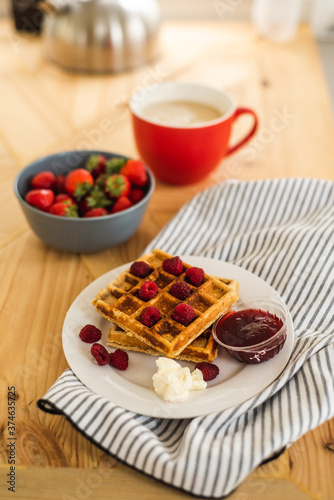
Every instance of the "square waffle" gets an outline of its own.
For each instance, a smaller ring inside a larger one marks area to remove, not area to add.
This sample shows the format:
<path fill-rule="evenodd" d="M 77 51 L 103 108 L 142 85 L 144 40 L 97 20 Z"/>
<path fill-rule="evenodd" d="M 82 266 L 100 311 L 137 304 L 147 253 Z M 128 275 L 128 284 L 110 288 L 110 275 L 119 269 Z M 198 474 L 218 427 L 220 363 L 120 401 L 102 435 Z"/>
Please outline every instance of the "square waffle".
<path fill-rule="evenodd" d="M 217 356 L 218 350 L 218 345 L 213 337 L 211 328 L 209 328 L 189 344 L 175 359 L 194 362 L 197 363 L 205 361 L 212 363 Z M 160 356 L 163 354 L 136 337 L 126 332 L 118 326 L 114 325 L 110 328 L 106 345 L 111 347 L 144 353 L 156 356 Z M 173 341 L 173 337 L 170 333 L 165 335 L 166 340 Z"/>
<path fill-rule="evenodd" d="M 192 266 L 183 262 L 183 273 L 179 276 L 175 276 L 163 270 L 162 264 L 165 259 L 169 259 L 174 256 L 157 249 L 137 260 L 148 262 L 151 269 L 150 274 L 142 279 L 131 274 L 130 269 L 126 270 L 99 292 L 92 302 L 97 311 L 107 319 L 146 344 L 170 358 L 178 356 L 189 344 L 209 327 L 215 321 L 217 317 L 231 308 L 238 298 L 237 288 L 232 287 L 225 282 L 209 275 L 205 274 L 202 283 L 197 286 L 190 285 L 191 293 L 188 298 L 182 301 L 172 296 L 169 291 L 173 283 L 177 281 L 186 281 L 185 271 Z M 195 309 L 195 318 L 187 327 L 173 320 L 171 316 L 174 309 L 181 302 L 190 304 Z M 140 320 L 141 311 L 147 306 L 153 306 L 159 309 L 161 316 L 160 320 L 151 327 L 144 326 Z M 158 294 L 152 299 L 145 302 L 139 298 L 138 293 L 141 286 L 146 281 L 154 281 L 158 287 Z M 173 336 L 171 341 L 169 335 Z M 233 283 L 237 284 L 234 279 Z"/>

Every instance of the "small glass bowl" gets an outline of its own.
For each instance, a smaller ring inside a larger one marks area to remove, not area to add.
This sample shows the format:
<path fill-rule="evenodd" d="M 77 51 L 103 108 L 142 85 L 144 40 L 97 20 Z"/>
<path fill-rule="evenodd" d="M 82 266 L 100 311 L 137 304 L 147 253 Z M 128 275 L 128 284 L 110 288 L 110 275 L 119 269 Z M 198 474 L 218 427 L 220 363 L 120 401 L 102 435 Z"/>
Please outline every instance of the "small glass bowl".
<path fill-rule="evenodd" d="M 214 323 L 212 331 L 215 339 L 218 344 L 224 347 L 231 356 L 244 363 L 251 364 L 257 364 L 269 360 L 279 353 L 285 343 L 287 334 L 287 320 L 288 312 L 286 307 L 281 303 L 274 299 L 265 297 L 254 298 L 245 300 L 236 303 L 232 310 L 228 313 L 222 316 Z M 237 311 L 247 310 L 248 309 L 254 309 L 268 312 L 281 320 L 283 324 L 281 328 L 271 337 L 259 343 L 247 346 L 238 347 L 229 345 L 223 342 L 219 337 L 218 329 L 226 316 Z"/>

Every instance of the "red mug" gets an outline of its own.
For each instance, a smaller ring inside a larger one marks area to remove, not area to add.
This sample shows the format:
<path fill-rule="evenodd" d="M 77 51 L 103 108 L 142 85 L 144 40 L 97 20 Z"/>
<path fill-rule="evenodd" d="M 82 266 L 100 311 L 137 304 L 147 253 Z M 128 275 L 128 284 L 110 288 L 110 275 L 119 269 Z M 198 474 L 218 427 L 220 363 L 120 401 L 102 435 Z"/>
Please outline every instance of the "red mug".
<path fill-rule="evenodd" d="M 237 107 L 233 97 L 226 92 L 210 87 L 198 84 L 174 82 L 168 82 L 137 91 L 130 100 L 130 106 L 134 136 L 139 154 L 142 159 L 151 169 L 159 180 L 173 185 L 186 185 L 200 181 L 216 168 L 223 158 L 236 151 L 254 136 L 258 125 L 257 115 L 253 110 L 243 107 Z M 215 109 L 218 117 L 211 120 L 185 124 L 166 123 L 157 117 L 145 116 L 145 110 L 150 104 L 183 102 L 201 104 Z M 237 118 L 244 114 L 250 114 L 253 118 L 253 123 L 249 132 L 236 144 L 231 147 L 229 143 L 233 124 Z"/>

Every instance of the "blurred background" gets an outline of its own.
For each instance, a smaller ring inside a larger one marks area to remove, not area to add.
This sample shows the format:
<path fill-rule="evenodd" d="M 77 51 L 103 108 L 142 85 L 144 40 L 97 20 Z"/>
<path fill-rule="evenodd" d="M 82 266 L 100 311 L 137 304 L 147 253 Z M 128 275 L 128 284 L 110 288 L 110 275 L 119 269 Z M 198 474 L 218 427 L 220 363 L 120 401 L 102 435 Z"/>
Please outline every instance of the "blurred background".
<path fill-rule="evenodd" d="M 193 20 L 220 20 L 221 22 L 254 20 L 254 8 L 263 9 L 276 8 L 275 4 L 280 4 L 280 8 L 284 5 L 287 10 L 292 8 L 293 3 L 298 11 L 298 23 L 303 23 L 309 25 L 316 39 L 330 90 L 333 111 L 334 109 L 334 0 L 157 0 L 162 13 L 162 19 L 182 20 L 186 19 Z M 34 0 L 0 0 L 0 18 L 12 16 L 12 2 L 36 1 Z M 140 0 L 134 0 L 134 4 L 140 3 Z"/>

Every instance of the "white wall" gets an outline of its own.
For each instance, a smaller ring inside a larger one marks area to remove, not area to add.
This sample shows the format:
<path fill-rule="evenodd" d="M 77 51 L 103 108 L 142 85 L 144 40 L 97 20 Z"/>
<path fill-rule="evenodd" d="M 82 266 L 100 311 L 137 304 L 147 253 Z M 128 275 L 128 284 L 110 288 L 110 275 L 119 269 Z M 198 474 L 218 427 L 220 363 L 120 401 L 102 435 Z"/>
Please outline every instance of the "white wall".
<path fill-rule="evenodd" d="M 246 20 L 250 18 L 250 13 L 252 2 L 252 0 L 158 0 L 159 5 L 160 4 L 162 13 L 165 18 L 172 19 L 231 19 Z"/>
<path fill-rule="evenodd" d="M 157 0 L 160 5 L 163 16 L 167 19 L 213 19 L 222 20 L 250 20 L 251 9 L 253 0 Z M 303 0 L 303 4 L 302 21 L 308 21 L 312 1 L 320 1 L 318 0 Z"/>
<path fill-rule="evenodd" d="M 252 0 L 157 0 L 161 7 L 162 14 L 165 19 L 200 19 L 249 20 L 250 15 Z M 7 15 L 10 13 L 10 4 L 11 0 L 0 0 L 0 16 Z M 308 17 L 309 6 L 312 0 L 304 0 L 305 7 L 303 17 L 306 18 Z M 141 0 L 134 0 L 135 2 Z"/>

